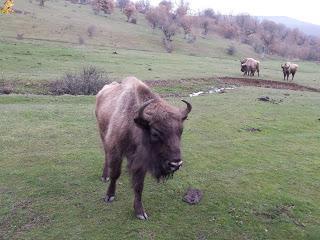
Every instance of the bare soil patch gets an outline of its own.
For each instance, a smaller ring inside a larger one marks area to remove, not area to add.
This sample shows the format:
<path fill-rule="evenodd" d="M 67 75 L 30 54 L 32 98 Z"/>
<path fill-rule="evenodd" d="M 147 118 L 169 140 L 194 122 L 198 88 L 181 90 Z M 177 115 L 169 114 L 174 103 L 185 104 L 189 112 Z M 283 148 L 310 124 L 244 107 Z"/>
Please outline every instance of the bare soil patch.
<path fill-rule="evenodd" d="M 269 80 L 257 79 L 249 78 L 251 79 L 245 78 L 240 78 L 224 77 L 220 77 L 222 78 L 218 78 L 218 82 L 224 83 L 226 84 L 230 84 L 242 86 L 247 86 L 262 87 L 266 88 L 283 89 L 298 91 L 303 91 L 320 92 L 320 89 L 310 87 L 297 84 L 298 83 L 289 82 L 285 82 Z"/>
<path fill-rule="evenodd" d="M 249 86 L 266 88 L 281 89 L 300 91 L 320 92 L 320 89 L 315 88 L 301 85 L 291 82 L 287 82 L 249 78 L 222 77 L 210 77 L 206 78 L 188 78 L 177 80 L 149 80 L 145 81 L 148 86 L 157 90 L 166 89 L 176 89 L 176 91 L 168 92 L 160 92 L 160 95 L 164 97 L 175 97 L 188 96 L 191 92 L 204 91 L 213 87 L 224 87 L 233 86 L 231 87 L 240 86 Z"/>

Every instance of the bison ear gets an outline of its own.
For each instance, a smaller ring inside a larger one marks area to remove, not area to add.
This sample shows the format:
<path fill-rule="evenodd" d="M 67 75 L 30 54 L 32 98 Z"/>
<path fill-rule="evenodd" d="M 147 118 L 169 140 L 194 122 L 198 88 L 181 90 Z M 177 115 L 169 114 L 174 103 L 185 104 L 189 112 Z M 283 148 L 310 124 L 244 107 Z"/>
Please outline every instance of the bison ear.
<path fill-rule="evenodd" d="M 134 118 L 134 121 L 138 127 L 145 129 L 150 129 L 150 126 L 148 121 L 142 118 L 136 117 L 138 118 Z"/>

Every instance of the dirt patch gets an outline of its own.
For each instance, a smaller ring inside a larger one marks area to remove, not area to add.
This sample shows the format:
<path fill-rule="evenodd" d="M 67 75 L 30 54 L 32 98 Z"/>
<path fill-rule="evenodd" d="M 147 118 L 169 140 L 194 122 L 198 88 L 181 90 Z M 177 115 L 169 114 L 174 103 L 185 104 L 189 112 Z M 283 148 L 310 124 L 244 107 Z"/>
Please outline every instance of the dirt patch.
<path fill-rule="evenodd" d="M 250 78 L 251 79 L 245 78 L 240 78 L 224 77 L 220 77 L 222 78 L 218 78 L 218 81 L 225 84 L 232 84 L 242 86 L 247 86 L 262 87 L 266 88 L 283 89 L 298 91 L 303 91 L 320 92 L 320 89 L 305 86 L 301 85 L 291 82 L 284 82 L 269 80 L 256 79 Z"/>
<path fill-rule="evenodd" d="M 253 132 L 261 132 L 262 130 L 258 128 L 247 128 L 243 130 L 246 130 L 244 131 Z"/>
<path fill-rule="evenodd" d="M 278 100 L 271 98 L 267 96 L 265 96 L 257 98 L 258 101 L 269 102 L 269 103 L 278 104 L 284 101 L 283 100 L 283 99 Z"/>
<path fill-rule="evenodd" d="M 0 223 L 0 236 L 4 236 L 4 237 L 9 239 L 13 238 L 17 238 L 26 231 L 28 231 L 36 227 L 45 225 L 49 223 L 50 221 L 49 217 L 45 215 L 39 214 L 34 211 L 32 207 L 32 202 L 29 198 L 15 203 L 9 213 L 4 217 Z"/>
<path fill-rule="evenodd" d="M 290 205 L 284 204 L 286 205 L 282 205 L 271 208 L 265 211 L 259 211 L 261 212 L 255 211 L 255 215 L 258 216 L 267 221 L 271 221 L 282 217 L 283 218 L 288 218 L 296 225 L 300 227 L 306 227 L 304 226 L 306 225 L 296 218 L 293 212 L 295 205 L 289 204 Z"/>
<path fill-rule="evenodd" d="M 280 89 L 284 89 L 298 91 L 303 91 L 320 92 L 320 89 L 315 88 L 301 85 L 291 82 L 284 82 L 271 80 L 267 80 L 250 78 L 245 78 L 223 77 L 219 77 L 217 78 L 189 78 L 177 80 L 147 80 L 146 82 L 148 86 L 153 87 L 170 87 L 178 85 L 184 85 L 193 86 L 197 84 L 199 85 L 206 84 L 204 85 L 212 84 L 210 85 L 225 86 L 235 85 L 238 86 L 249 86 L 269 88 Z"/>
<path fill-rule="evenodd" d="M 268 88 L 278 89 L 282 89 L 298 91 L 303 91 L 320 92 L 320 89 L 310 87 L 297 84 L 298 83 L 277 81 L 249 78 L 220 77 L 217 78 L 213 77 L 209 77 L 207 78 L 188 78 L 177 80 L 149 80 L 145 81 L 148 86 L 155 89 L 158 93 L 160 90 L 160 95 L 164 97 L 176 97 L 187 96 L 194 92 L 202 92 L 206 93 L 212 91 L 213 88 L 223 88 L 227 89 L 227 87 L 248 86 Z M 268 101 L 275 104 L 279 102 L 273 101 Z M 289 94 L 285 95 L 289 97 Z"/>

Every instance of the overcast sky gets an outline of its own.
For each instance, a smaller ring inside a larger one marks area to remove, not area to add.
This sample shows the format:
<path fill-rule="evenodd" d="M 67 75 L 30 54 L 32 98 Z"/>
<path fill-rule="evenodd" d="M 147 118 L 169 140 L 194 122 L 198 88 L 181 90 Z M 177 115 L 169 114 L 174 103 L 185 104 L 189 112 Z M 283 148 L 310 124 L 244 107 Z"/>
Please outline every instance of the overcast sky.
<path fill-rule="evenodd" d="M 298 0 L 300 1 L 288 0 L 232 0 L 189 0 L 190 5 L 191 9 L 196 10 L 210 8 L 223 14 L 231 14 L 235 15 L 241 13 L 247 13 L 253 16 L 285 16 L 294 18 L 299 20 L 316 24 L 320 25 L 320 1 L 316 0 Z M 153 5 L 157 5 L 161 0 L 149 0 Z M 180 3 L 180 0 L 172 0 L 172 2 Z"/>

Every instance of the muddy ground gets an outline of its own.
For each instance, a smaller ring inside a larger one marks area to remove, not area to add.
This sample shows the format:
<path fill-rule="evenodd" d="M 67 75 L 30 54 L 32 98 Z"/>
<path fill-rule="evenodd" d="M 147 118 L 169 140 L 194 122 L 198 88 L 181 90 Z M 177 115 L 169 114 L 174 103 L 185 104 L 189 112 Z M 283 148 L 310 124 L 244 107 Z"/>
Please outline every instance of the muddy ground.
<path fill-rule="evenodd" d="M 190 78 L 178 80 L 152 80 L 146 81 L 147 85 L 157 90 L 162 89 L 176 88 L 177 90 L 170 93 L 159 93 L 163 96 L 185 96 L 193 92 L 204 91 L 208 89 L 213 87 L 244 86 L 248 86 L 268 88 L 279 89 L 284 89 L 298 91 L 303 91 L 320 92 L 320 89 L 305 86 L 292 82 L 267 80 L 251 78 L 220 77 L 215 78 Z"/>
<path fill-rule="evenodd" d="M 269 88 L 279 89 L 283 89 L 299 91 L 303 91 L 320 92 L 320 89 L 305 86 L 297 84 L 297 83 L 285 81 L 278 81 L 268 80 L 249 78 L 241 78 L 221 77 L 223 78 L 218 78 L 218 81 L 222 82 L 222 83 L 235 85 L 244 86 L 251 86 Z"/>

